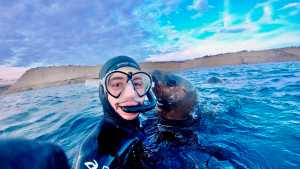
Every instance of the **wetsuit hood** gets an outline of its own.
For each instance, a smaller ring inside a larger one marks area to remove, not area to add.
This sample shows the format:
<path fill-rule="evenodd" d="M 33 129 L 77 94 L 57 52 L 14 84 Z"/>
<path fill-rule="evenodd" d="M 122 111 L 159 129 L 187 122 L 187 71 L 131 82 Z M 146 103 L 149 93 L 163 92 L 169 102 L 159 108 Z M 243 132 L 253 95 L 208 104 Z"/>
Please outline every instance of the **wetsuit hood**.
<path fill-rule="evenodd" d="M 114 109 L 111 105 L 108 100 L 108 95 L 101 83 L 99 87 L 99 98 L 102 104 L 105 119 L 110 121 L 122 127 L 127 127 L 132 128 L 130 127 L 138 128 L 139 126 L 139 119 L 137 118 L 133 120 L 126 120 L 121 117 Z M 140 70 L 140 67 L 136 61 L 131 58 L 127 56 L 118 56 L 109 60 L 103 65 L 99 74 L 99 78 L 102 79 L 106 76 L 105 75 L 111 71 L 116 70 L 122 67 L 132 67 L 137 69 Z"/>

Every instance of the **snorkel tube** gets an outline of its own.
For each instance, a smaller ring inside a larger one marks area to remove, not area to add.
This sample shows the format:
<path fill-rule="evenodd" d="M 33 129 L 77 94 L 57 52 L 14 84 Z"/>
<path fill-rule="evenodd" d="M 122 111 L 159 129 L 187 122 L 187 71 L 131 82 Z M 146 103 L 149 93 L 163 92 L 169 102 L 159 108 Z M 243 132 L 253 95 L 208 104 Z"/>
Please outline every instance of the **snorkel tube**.
<path fill-rule="evenodd" d="M 142 105 L 128 106 L 124 106 L 123 105 L 122 110 L 128 113 L 144 113 L 144 112 L 152 110 L 154 108 L 155 108 L 157 101 L 152 90 L 150 89 L 147 94 L 148 101 Z"/>

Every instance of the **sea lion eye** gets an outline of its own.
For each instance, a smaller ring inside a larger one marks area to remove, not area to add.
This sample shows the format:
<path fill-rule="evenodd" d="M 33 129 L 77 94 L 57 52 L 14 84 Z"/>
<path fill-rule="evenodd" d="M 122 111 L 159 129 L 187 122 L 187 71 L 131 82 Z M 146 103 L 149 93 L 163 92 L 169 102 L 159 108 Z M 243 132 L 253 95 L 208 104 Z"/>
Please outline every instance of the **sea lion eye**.
<path fill-rule="evenodd" d="M 167 86 L 171 87 L 176 86 L 176 81 L 174 80 L 168 80 L 167 82 Z"/>

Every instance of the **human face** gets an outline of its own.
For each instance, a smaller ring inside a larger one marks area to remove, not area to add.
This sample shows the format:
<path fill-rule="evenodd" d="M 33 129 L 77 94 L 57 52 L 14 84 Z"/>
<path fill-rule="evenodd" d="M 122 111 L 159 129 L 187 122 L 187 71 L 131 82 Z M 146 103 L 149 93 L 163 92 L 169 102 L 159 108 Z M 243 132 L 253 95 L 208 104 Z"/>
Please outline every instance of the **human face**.
<path fill-rule="evenodd" d="M 133 85 L 131 81 L 130 80 L 124 89 L 121 94 L 118 98 L 113 97 L 109 94 L 106 96 L 108 96 L 108 100 L 114 109 L 123 119 L 128 120 L 133 120 L 137 118 L 139 114 L 140 113 L 128 113 L 123 111 L 121 107 L 124 106 L 132 106 L 136 105 L 143 104 L 145 97 L 145 96 L 140 97 L 134 89 Z M 120 71 L 127 73 L 132 72 L 130 73 L 135 73 L 139 71 L 140 70 L 130 67 L 123 67 L 117 70 Z"/>

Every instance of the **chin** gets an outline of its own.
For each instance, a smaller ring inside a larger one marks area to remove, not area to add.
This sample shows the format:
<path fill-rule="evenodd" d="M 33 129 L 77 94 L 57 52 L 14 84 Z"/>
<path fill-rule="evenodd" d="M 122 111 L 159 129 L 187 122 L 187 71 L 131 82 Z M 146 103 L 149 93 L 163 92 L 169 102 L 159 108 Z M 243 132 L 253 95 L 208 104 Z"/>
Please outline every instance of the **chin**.
<path fill-rule="evenodd" d="M 124 119 L 127 120 L 133 120 L 137 118 L 139 114 L 140 113 L 127 113 L 123 111 L 118 114 Z"/>

